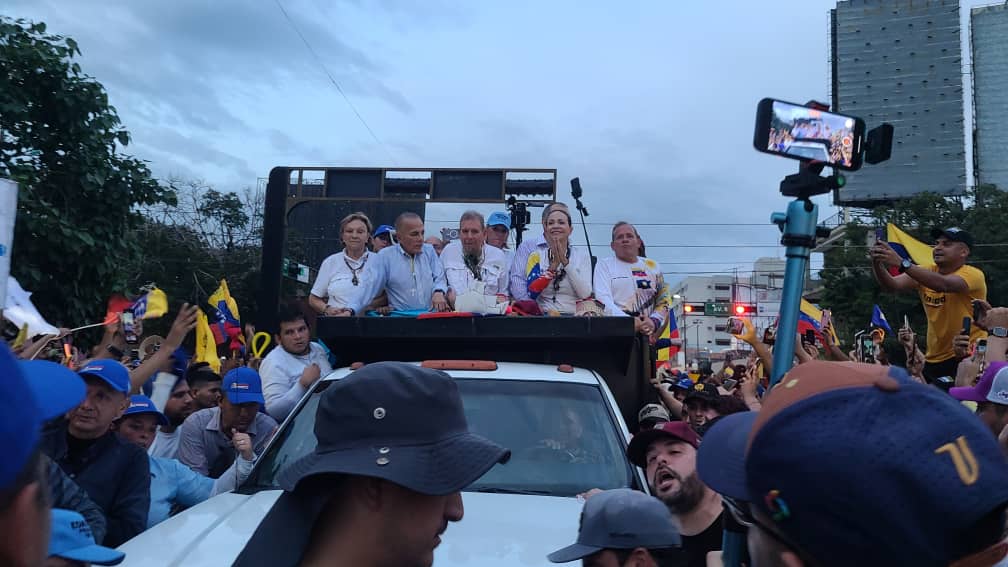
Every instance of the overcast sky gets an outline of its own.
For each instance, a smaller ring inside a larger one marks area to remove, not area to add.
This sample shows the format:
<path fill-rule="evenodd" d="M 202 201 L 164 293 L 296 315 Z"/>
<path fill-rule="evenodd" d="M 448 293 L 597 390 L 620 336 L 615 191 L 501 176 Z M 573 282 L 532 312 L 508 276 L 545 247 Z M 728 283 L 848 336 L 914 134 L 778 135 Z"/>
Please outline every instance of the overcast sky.
<path fill-rule="evenodd" d="M 276 165 L 558 168 L 559 198 L 569 201 L 569 178 L 580 176 L 594 244 L 607 245 L 610 223 L 623 219 L 638 223 L 650 253 L 675 280 L 682 274 L 749 268 L 757 256 L 782 256 L 777 229 L 767 224 L 770 212 L 788 205 L 778 192 L 779 178 L 794 171 L 797 163 L 755 152 L 751 145 L 755 106 L 764 95 L 791 101 L 828 100 L 828 11 L 835 3 L 822 0 L 756 1 L 684 2 L 491 1 L 392 0 L 118 1 L 14 0 L 5 14 L 47 22 L 50 32 L 74 37 L 81 47 L 83 69 L 103 83 L 134 141 L 128 151 L 148 161 L 155 175 L 202 179 L 226 191 L 253 185 Z M 428 232 L 437 232 L 442 218 L 457 218 L 457 209 L 428 209 Z M 326 75 L 328 70 L 373 131 L 372 137 Z M 703 247 L 712 245 L 769 245 L 764 248 Z M 821 196 L 822 218 L 835 212 Z M 296 25 L 319 59 L 301 42 Z"/>

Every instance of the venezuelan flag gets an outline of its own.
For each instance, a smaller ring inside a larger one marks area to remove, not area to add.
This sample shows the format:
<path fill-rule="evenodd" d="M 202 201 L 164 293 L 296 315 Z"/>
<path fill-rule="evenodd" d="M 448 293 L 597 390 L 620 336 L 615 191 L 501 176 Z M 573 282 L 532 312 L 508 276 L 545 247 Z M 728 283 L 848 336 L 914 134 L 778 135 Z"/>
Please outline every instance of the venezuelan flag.
<path fill-rule="evenodd" d="M 222 344 L 230 339 L 232 351 L 237 349 L 245 342 L 241 332 L 240 316 L 237 304 L 231 295 L 225 279 L 222 279 L 218 288 L 208 299 L 211 310 L 210 314 L 214 320 L 211 330 L 213 333 L 216 344 Z"/>
<path fill-rule="evenodd" d="M 798 332 L 803 333 L 811 329 L 819 340 L 823 341 L 822 328 L 822 311 L 814 305 L 803 298 L 801 301 L 798 325 Z M 834 331 L 832 337 L 835 345 L 839 343 Z"/>
<path fill-rule="evenodd" d="M 167 296 L 162 290 L 155 287 L 135 302 L 132 307 L 135 319 L 147 319 L 158 318 L 167 313 L 168 309 Z"/>
<path fill-rule="evenodd" d="M 888 223 L 886 229 L 887 242 L 903 259 L 911 259 L 915 264 L 927 266 L 933 262 L 932 247 L 914 238 L 891 223 Z"/>
<path fill-rule="evenodd" d="M 656 344 L 658 348 L 658 355 L 657 360 L 660 362 L 675 360 L 679 350 L 679 346 L 672 346 L 671 341 L 680 337 L 679 331 L 677 327 L 676 321 L 673 311 L 668 311 L 668 323 L 663 330 Z"/>

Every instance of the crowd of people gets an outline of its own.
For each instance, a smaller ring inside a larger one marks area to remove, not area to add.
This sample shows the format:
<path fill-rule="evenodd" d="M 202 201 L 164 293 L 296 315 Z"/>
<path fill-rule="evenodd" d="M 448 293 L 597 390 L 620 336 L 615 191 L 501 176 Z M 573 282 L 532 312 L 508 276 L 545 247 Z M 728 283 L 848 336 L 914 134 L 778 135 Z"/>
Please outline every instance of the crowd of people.
<path fill-rule="evenodd" d="M 601 260 L 594 268 L 587 249 L 571 242 L 572 220 L 567 206 L 558 202 L 545 207 L 542 216 L 542 232 L 530 236 L 513 252 L 506 247 L 511 222 L 508 213 L 494 212 L 486 219 L 479 211 L 465 211 L 459 221 L 459 239 L 445 244 L 435 237 L 425 238 L 423 219 L 415 213 L 403 213 L 395 220 L 394 229 L 385 224 L 374 230 L 370 219 L 361 212 L 346 216 L 339 225 L 344 249 L 326 258 L 321 264 L 308 301 L 319 316 L 404 315 L 451 311 L 489 314 L 634 316 L 636 330 L 644 335 L 657 336 L 667 322 L 672 298 L 657 261 L 643 257 L 643 244 L 634 226 L 622 221 L 613 227 L 611 245 L 614 255 Z"/>
<path fill-rule="evenodd" d="M 814 339 L 796 334 L 794 366 L 778 384 L 770 384 L 775 343 L 787 339 L 744 320 L 738 338 L 751 346 L 750 357 L 692 377 L 684 370 L 663 369 L 653 380 L 656 401 L 641 408 L 625 458 L 643 471 L 651 495 L 624 489 L 587 491 L 577 542 L 548 556 L 550 561 L 601 565 L 866 565 L 1008 565 L 1006 510 L 1008 500 L 1008 309 L 988 304 L 983 272 L 967 264 L 974 241 L 964 230 L 936 229 L 932 265 L 915 265 L 882 241 L 870 250 L 873 270 L 883 290 L 918 293 L 929 324 L 923 349 L 908 326 L 897 334 L 907 367 L 896 366 L 883 353 L 884 333 L 870 333 L 871 347 L 845 353 L 827 319 Z M 0 399 L 5 456 L 0 465 L 0 565 L 96 563 L 113 565 L 124 558 L 112 549 L 173 514 L 243 483 L 279 425 L 320 378 L 333 370 L 326 348 L 314 342 L 303 310 L 283 306 L 273 349 L 261 359 L 224 359 L 220 368 L 188 358 L 181 345 L 197 324 L 197 306 L 182 305 L 167 335 L 132 369 L 116 356 L 128 348 L 123 320 L 108 322 L 101 342 L 73 367 L 34 359 L 46 338 L 0 349 L 0 369 L 9 393 Z M 492 467 L 508 462 L 509 449 L 469 432 L 456 385 L 442 372 L 397 362 L 369 364 L 321 393 L 315 425 L 317 448 L 279 474 L 284 493 L 239 555 L 237 565 L 291 565 L 331 557 L 353 558 L 353 565 L 429 564 L 448 523 L 463 520 L 462 490 Z M 340 222 L 345 250 L 324 260 L 309 303 L 323 317 L 460 310 L 471 312 L 570 315 L 590 313 L 633 318 L 635 331 L 654 338 L 669 318 L 669 294 L 657 263 L 641 256 L 642 242 L 634 226 L 621 222 L 612 227 L 612 257 L 600 260 L 592 273 L 588 254 L 570 242 L 571 218 L 559 202 L 543 211 L 542 230 L 513 251 L 506 249 L 507 214 L 463 213 L 458 238 L 439 251 L 425 241 L 422 219 L 409 212 L 375 230 L 366 216 L 356 212 Z M 402 545 L 384 545 L 378 535 L 391 529 L 403 536 Z"/>

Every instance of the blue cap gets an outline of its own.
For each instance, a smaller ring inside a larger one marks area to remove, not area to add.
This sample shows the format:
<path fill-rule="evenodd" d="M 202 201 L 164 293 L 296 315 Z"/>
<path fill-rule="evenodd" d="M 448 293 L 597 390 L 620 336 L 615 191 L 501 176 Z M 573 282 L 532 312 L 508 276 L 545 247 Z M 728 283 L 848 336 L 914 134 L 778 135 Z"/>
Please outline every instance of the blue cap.
<path fill-rule="evenodd" d="M 390 233 L 388 234 L 394 233 L 394 228 L 389 225 L 384 224 L 377 227 L 373 234 L 373 238 L 383 234 Z"/>
<path fill-rule="evenodd" d="M 902 368 L 863 364 L 813 361 L 792 369 L 764 400 L 761 411 L 730 414 L 719 419 L 705 435 L 697 456 L 698 475 L 711 489 L 737 500 L 749 502 L 754 512 L 788 541 L 823 565 L 947 565 L 961 559 L 962 538 L 983 518 L 1008 502 L 1008 466 L 993 434 L 972 413 L 939 389 L 913 382 Z"/>
<path fill-rule="evenodd" d="M 84 366 L 78 370 L 78 374 L 82 376 L 91 375 L 102 379 L 114 389 L 120 392 L 128 394 L 130 390 L 130 385 L 129 370 L 123 365 L 117 361 L 110 359 L 96 359 L 89 362 Z"/>
<path fill-rule="evenodd" d="M 678 381 L 674 383 L 674 386 L 680 388 L 684 390 L 692 390 L 694 385 L 693 380 L 688 377 L 682 377 Z"/>
<path fill-rule="evenodd" d="M 131 415 L 146 414 L 152 414 L 156 416 L 159 425 L 168 425 L 168 421 L 162 412 L 159 411 L 151 399 L 143 395 L 135 395 L 130 397 L 129 405 L 122 417 L 126 417 Z"/>
<path fill-rule="evenodd" d="M 260 376 L 255 370 L 247 367 L 239 367 L 228 372 L 224 377 L 222 383 L 222 390 L 232 404 L 240 404 L 254 402 L 265 404 Z"/>
<path fill-rule="evenodd" d="M 42 424 L 65 413 L 78 405 L 85 396 L 86 389 L 82 380 L 70 370 L 56 363 L 45 361 L 18 361 L 5 343 L 0 343 L 0 378 L 3 384 L 3 394 L 0 398 L 0 445 L 3 449 L 3 457 L 0 461 L 0 489 L 8 488 L 25 466 L 38 445 Z"/>
<path fill-rule="evenodd" d="M 605 549 L 624 550 L 640 548 L 649 549 L 675 548 L 681 546 L 681 537 L 677 528 L 677 524 L 667 506 L 655 497 L 627 488 L 620 488 L 601 492 L 588 498 L 582 511 L 577 541 L 573 544 L 547 555 L 548 560 L 554 563 L 564 563 L 576 561 Z"/>
<path fill-rule="evenodd" d="M 90 527 L 81 514 L 74 511 L 62 509 L 51 509 L 51 534 L 49 544 L 48 555 L 58 557 L 69 560 L 100 565 L 116 565 L 122 562 L 125 557 L 124 553 L 111 548 L 97 545 L 94 538 Z"/>
<path fill-rule="evenodd" d="M 510 229 L 511 223 L 510 215 L 505 212 L 492 212 L 487 219 L 487 226 L 489 227 L 502 225 Z"/>

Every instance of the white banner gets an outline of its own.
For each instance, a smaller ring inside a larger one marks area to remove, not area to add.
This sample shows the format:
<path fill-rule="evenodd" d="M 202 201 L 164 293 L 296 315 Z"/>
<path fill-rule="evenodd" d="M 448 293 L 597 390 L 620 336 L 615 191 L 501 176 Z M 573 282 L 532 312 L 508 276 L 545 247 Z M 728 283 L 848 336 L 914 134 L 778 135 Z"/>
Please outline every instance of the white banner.
<path fill-rule="evenodd" d="M 14 225 L 17 213 L 17 207 L 18 187 L 16 183 L 8 179 L 0 179 L 0 305 L 4 305 L 7 292 L 7 279 L 10 272 L 10 261 L 13 242 Z"/>
<path fill-rule="evenodd" d="M 27 323 L 29 337 L 39 334 L 58 334 L 59 330 L 44 319 L 30 299 L 31 293 L 24 290 L 14 277 L 6 276 L 3 281 L 7 289 L 3 313 L 3 317 L 20 328 Z"/>

